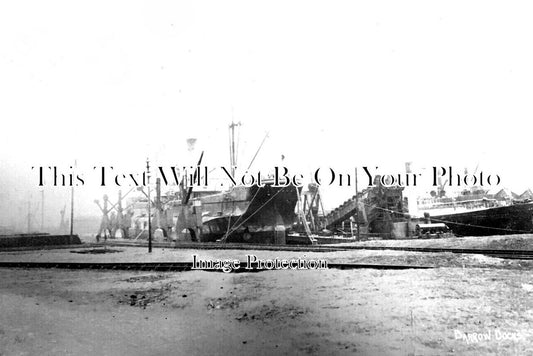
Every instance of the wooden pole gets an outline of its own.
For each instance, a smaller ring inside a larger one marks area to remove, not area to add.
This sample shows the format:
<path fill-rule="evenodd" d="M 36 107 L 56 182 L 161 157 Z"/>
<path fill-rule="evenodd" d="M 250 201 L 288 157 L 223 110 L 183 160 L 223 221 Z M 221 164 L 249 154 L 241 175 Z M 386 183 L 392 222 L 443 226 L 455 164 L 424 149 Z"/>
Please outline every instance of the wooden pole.
<path fill-rule="evenodd" d="M 72 243 L 73 233 L 73 229 L 74 223 L 73 225 L 74 213 L 74 184 L 72 184 L 71 189 L 71 203 L 70 229 L 70 243 Z M 75 168 L 76 166 L 76 160 L 75 162 Z"/>
<path fill-rule="evenodd" d="M 149 184 L 150 174 L 150 170 L 149 161 L 147 157 L 147 186 L 148 194 L 147 192 L 148 200 L 148 252 L 151 253 L 152 251 L 152 239 L 151 220 L 151 209 L 150 188 Z"/>
<path fill-rule="evenodd" d="M 356 224 L 357 230 L 356 229 L 357 234 L 357 240 L 360 240 L 360 227 L 359 210 L 359 206 L 358 187 L 358 181 L 357 166 L 355 169 L 355 184 L 356 204 L 356 220 L 357 226 Z"/>
<path fill-rule="evenodd" d="M 41 190 L 41 232 L 44 232 L 44 190 L 45 189 Z"/>

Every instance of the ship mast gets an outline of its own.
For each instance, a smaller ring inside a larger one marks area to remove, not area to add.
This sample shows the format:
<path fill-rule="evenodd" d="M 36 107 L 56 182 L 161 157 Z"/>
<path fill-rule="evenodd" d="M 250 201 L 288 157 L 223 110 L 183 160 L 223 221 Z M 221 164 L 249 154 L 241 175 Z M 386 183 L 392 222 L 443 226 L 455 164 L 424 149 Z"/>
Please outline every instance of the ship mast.
<path fill-rule="evenodd" d="M 235 127 L 240 127 L 242 122 L 234 123 L 232 119 L 232 123 L 229 125 L 230 155 L 230 165 L 231 173 L 234 178 L 235 174 L 235 169 L 237 162 L 237 150 L 235 143 Z"/>

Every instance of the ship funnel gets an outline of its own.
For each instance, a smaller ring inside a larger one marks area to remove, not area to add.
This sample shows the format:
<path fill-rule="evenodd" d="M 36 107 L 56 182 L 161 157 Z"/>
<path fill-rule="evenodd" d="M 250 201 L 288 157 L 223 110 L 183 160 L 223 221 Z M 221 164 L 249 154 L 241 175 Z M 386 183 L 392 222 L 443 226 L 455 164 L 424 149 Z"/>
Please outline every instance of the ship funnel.
<path fill-rule="evenodd" d="M 190 152 L 194 151 L 197 139 L 195 138 L 190 138 L 186 140 L 187 144 L 188 151 Z"/>

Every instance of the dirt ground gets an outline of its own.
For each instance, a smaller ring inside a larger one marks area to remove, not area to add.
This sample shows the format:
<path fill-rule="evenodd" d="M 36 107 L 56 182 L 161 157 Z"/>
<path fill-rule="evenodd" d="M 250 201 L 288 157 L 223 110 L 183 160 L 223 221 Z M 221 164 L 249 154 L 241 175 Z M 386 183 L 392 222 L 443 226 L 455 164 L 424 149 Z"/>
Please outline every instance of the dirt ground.
<path fill-rule="evenodd" d="M 450 248 L 465 248 L 469 249 L 473 248 L 486 249 L 500 249 L 533 250 L 533 234 L 521 234 L 519 235 L 502 235 L 470 237 L 458 237 L 435 239 L 413 239 L 391 240 L 374 240 L 357 242 L 350 245 L 367 246 L 393 246 L 398 247 L 402 246 L 411 247 Z"/>
<path fill-rule="evenodd" d="M 426 265 L 437 267 L 425 270 L 383 270 L 367 269 L 345 270 L 285 270 L 230 274 L 218 272 L 194 271 L 173 273 L 0 268 L 0 355 L 169 355 L 235 354 L 240 355 L 308 355 L 442 355 L 447 354 L 486 355 L 533 355 L 533 266 L 531 262 L 446 253 L 425 254 L 412 252 L 355 250 L 342 252 L 307 253 L 305 258 L 324 258 L 331 262 Z M 283 258 L 304 257 L 302 252 L 280 251 L 204 250 L 155 249 L 151 255 L 144 248 L 112 247 L 119 252 L 102 254 L 80 254 L 83 248 L 34 251 L 0 251 L 0 261 L 77 261 L 82 262 L 191 261 L 193 253 L 202 258 L 237 258 L 243 260 L 248 252 L 262 258 Z M 504 244 L 508 237 L 497 239 L 461 240 L 471 245 Z M 520 243 L 512 240 L 507 245 Z"/>

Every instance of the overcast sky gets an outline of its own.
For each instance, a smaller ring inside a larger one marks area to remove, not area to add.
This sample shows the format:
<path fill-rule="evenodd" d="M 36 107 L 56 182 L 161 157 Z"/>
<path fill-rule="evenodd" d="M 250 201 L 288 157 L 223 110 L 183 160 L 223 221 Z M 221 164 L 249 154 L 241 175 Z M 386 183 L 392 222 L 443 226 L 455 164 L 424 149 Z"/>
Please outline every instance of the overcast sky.
<path fill-rule="evenodd" d="M 357 165 L 381 166 L 400 172 L 407 160 L 425 166 L 442 165 L 474 169 L 478 164 L 484 172 L 501 175 L 502 185 L 518 192 L 533 186 L 533 170 L 529 162 L 531 128 L 529 123 L 533 115 L 533 26 L 530 1 L 499 1 L 401 1 L 358 2 L 350 1 L 156 1 L 84 1 L 6 1 L 0 4 L 0 144 L 2 225 L 7 224 L 26 199 L 39 197 L 37 175 L 30 167 L 55 165 L 66 168 L 76 160 L 81 170 L 103 165 L 123 166 L 125 170 L 141 170 L 147 157 L 162 165 L 191 164 L 184 139 L 195 136 L 211 164 L 228 163 L 228 124 L 234 119 L 243 123 L 240 144 L 242 164 L 247 165 L 268 130 L 270 136 L 257 158 L 257 165 L 277 165 L 282 153 L 289 165 L 305 174 L 322 165 L 350 171 Z M 93 184 L 86 185 L 77 191 L 79 214 L 95 214 L 94 200 L 104 193 Z M 55 219 L 64 203 L 68 201 L 68 189 L 51 187 L 44 191 L 50 206 L 49 217 Z M 324 197 L 330 209 L 353 194 L 353 188 L 344 188 Z"/>

